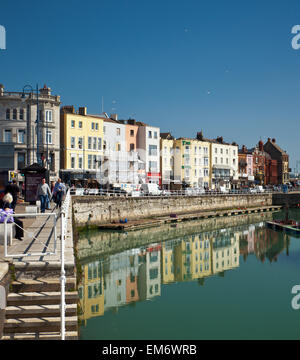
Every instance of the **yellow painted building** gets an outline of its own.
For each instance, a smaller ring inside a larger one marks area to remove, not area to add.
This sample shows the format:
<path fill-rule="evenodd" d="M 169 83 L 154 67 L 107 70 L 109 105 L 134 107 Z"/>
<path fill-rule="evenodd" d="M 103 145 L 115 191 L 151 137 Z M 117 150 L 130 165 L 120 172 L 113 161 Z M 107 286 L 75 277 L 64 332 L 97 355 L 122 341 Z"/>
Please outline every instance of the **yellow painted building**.
<path fill-rule="evenodd" d="M 89 115 L 88 116 L 86 108 L 79 108 L 79 112 L 75 112 L 73 105 L 61 108 L 61 117 L 60 121 L 61 127 L 61 170 L 67 170 L 71 175 L 71 180 L 76 178 L 82 178 L 83 174 L 88 172 L 90 178 L 95 178 L 97 172 L 99 173 L 101 168 L 103 157 L 103 118 Z"/>
<path fill-rule="evenodd" d="M 161 267 L 162 283 L 165 284 L 171 283 L 175 281 L 174 270 L 174 248 L 171 242 L 165 242 L 162 244 L 161 257 Z"/>
<path fill-rule="evenodd" d="M 170 133 L 161 133 L 160 136 L 160 154 L 161 182 L 162 188 L 170 188 L 171 182 L 174 182 L 174 140 Z"/>
<path fill-rule="evenodd" d="M 180 138 L 175 140 L 174 141 L 174 178 L 182 183 L 186 183 L 191 187 L 211 187 L 211 157 L 210 153 L 211 145 L 209 142 L 203 141 L 196 139 Z"/>
<path fill-rule="evenodd" d="M 82 284 L 80 285 L 78 290 L 81 308 L 81 314 L 80 319 L 84 322 L 89 319 L 93 317 L 102 316 L 104 313 L 104 286 L 103 265 L 100 261 L 96 261 L 83 266 L 83 273 Z"/>
<path fill-rule="evenodd" d="M 187 281 L 192 280 L 199 279 L 210 276 L 212 273 L 212 248 L 210 238 L 204 233 L 189 236 L 183 240 L 175 248 L 175 260 L 174 264 L 175 272 L 175 281 Z"/>

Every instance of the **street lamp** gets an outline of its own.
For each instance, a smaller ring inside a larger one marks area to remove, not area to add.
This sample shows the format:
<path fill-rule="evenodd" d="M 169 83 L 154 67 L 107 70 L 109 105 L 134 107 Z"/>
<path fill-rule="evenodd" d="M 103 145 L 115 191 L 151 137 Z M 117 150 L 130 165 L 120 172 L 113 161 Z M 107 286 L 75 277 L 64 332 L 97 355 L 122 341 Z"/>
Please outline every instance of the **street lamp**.
<path fill-rule="evenodd" d="M 41 165 L 41 159 L 39 155 L 39 142 L 40 144 L 39 137 L 39 92 L 38 85 L 37 83 L 35 91 L 31 85 L 25 85 L 23 88 L 22 97 L 22 101 L 25 101 L 26 99 L 26 93 L 30 93 L 33 99 L 33 96 L 34 91 L 36 92 L 37 102 L 37 109 L 36 124 L 37 144 L 36 153 L 36 157 L 37 163 Z M 29 123 L 29 119 L 27 117 L 27 124 Z M 26 89 L 29 89 L 29 91 L 27 90 L 26 92 Z M 33 144 L 34 146 L 34 142 L 33 140 Z M 34 161 L 34 157 L 33 155 L 33 159 Z M 29 145 L 28 143 L 27 147 Z"/>

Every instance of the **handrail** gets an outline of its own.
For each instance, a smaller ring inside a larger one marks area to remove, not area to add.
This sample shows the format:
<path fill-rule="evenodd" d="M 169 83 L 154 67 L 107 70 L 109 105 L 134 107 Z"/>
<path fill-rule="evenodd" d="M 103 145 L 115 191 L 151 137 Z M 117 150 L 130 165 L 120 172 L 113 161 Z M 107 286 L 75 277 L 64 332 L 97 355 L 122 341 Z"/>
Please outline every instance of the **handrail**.
<path fill-rule="evenodd" d="M 68 190 L 64 201 L 61 208 L 61 250 L 60 254 L 61 258 L 61 275 L 60 279 L 61 285 L 61 302 L 60 306 L 61 314 L 61 340 L 65 340 L 65 312 L 66 308 L 65 293 L 66 275 L 65 277 L 65 240 L 67 228 L 67 221 L 69 209 L 70 202 L 71 198 L 70 194 L 70 190 Z"/>
<path fill-rule="evenodd" d="M 256 195 L 273 194 L 283 193 L 283 191 L 277 191 L 266 189 L 262 190 L 252 189 L 248 191 L 234 190 L 223 191 L 213 190 L 207 190 L 209 191 L 201 190 L 196 190 L 192 188 L 190 188 L 183 190 L 160 190 L 154 195 L 167 197 L 168 196 L 194 196 L 192 197 L 201 196 L 224 196 L 247 195 L 252 196 Z M 124 189 L 117 190 L 97 189 L 90 188 L 86 189 L 82 188 L 75 189 L 71 189 L 73 195 L 80 196 L 88 195 L 107 196 L 128 196 L 145 197 L 151 195 L 143 192 L 139 190 L 127 191 Z M 289 189 L 288 193 L 298 191 L 297 189 L 293 190 Z"/>

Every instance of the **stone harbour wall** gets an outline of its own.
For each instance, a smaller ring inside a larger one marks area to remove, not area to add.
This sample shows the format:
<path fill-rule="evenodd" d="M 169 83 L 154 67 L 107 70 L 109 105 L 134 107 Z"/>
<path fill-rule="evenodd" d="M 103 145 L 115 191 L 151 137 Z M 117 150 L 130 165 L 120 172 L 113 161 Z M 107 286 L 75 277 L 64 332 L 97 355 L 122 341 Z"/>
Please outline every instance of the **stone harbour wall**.
<path fill-rule="evenodd" d="M 75 226 L 97 225 L 115 222 L 119 222 L 122 219 L 135 220 L 158 217 L 159 216 L 168 216 L 171 214 L 185 214 L 199 211 L 211 211 L 225 209 L 249 208 L 265 206 L 272 206 L 272 194 L 256 194 L 254 195 L 226 195 L 210 196 L 188 197 L 145 197 L 141 198 L 121 197 L 78 196 L 72 197 Z"/>

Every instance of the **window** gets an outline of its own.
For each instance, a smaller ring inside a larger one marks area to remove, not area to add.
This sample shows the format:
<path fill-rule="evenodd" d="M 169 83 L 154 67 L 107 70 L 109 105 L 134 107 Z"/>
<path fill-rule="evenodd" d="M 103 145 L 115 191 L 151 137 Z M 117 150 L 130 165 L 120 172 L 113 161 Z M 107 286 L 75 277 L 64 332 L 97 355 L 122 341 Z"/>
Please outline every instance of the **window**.
<path fill-rule="evenodd" d="M 106 126 L 103 126 L 103 132 L 105 135 L 106 131 Z"/>
<path fill-rule="evenodd" d="M 133 137 L 134 135 L 134 130 L 130 130 L 130 136 Z"/>
<path fill-rule="evenodd" d="M 219 153 L 218 152 L 218 149 L 216 147 L 215 149 L 215 154 Z"/>
<path fill-rule="evenodd" d="M 20 170 L 24 168 L 26 166 L 25 161 L 25 153 L 18 153 L 18 170 Z"/>
<path fill-rule="evenodd" d="M 4 130 L 4 142 L 12 142 L 12 131 L 10 130 Z"/>
<path fill-rule="evenodd" d="M 78 121 L 80 122 L 78 124 L 80 129 L 82 129 L 83 125 L 82 121 Z"/>
<path fill-rule="evenodd" d="M 156 156 L 157 154 L 157 145 L 149 145 L 149 156 Z"/>
<path fill-rule="evenodd" d="M 134 143 L 131 143 L 130 146 L 130 151 L 134 151 L 135 147 Z"/>
<path fill-rule="evenodd" d="M 17 120 L 17 109 L 13 109 L 13 120 Z"/>
<path fill-rule="evenodd" d="M 24 120 L 24 109 L 20 109 L 19 119 L 22 120 Z"/>
<path fill-rule="evenodd" d="M 74 169 L 75 169 L 75 156 L 73 155 L 71 155 L 71 168 Z"/>
<path fill-rule="evenodd" d="M 215 164 L 217 164 L 217 157 L 215 157 Z"/>
<path fill-rule="evenodd" d="M 97 156 L 95 155 L 93 155 L 93 169 L 96 169 L 97 163 Z"/>
<path fill-rule="evenodd" d="M 92 148 L 92 138 L 90 137 L 88 137 L 88 149 L 91 150 Z"/>
<path fill-rule="evenodd" d="M 45 135 L 46 139 L 46 144 L 52 144 L 52 131 L 50 130 L 46 130 L 46 137 Z"/>
<path fill-rule="evenodd" d="M 10 116 L 11 112 L 10 109 L 7 109 L 6 112 L 6 120 L 10 120 Z"/>
<path fill-rule="evenodd" d="M 93 139 L 93 150 L 97 150 L 97 139 L 95 136 Z"/>
<path fill-rule="evenodd" d="M 102 146 L 102 138 L 98 138 L 98 150 L 101 150 Z"/>
<path fill-rule="evenodd" d="M 158 134 L 155 130 L 154 135 L 154 139 L 157 139 L 158 138 Z"/>
<path fill-rule="evenodd" d="M 121 151 L 121 145 L 122 144 L 118 143 L 116 145 L 116 151 Z"/>
<path fill-rule="evenodd" d="M 20 144 L 24 144 L 25 142 L 25 130 L 23 129 L 19 129 L 18 132 L 18 143 Z"/>
<path fill-rule="evenodd" d="M 148 131 L 148 138 L 152 138 L 152 131 Z"/>
<path fill-rule="evenodd" d="M 47 122 L 51 122 L 53 121 L 52 116 L 52 110 L 45 110 L 45 121 Z M 74 128 L 75 126 L 75 120 L 74 122 Z"/>
<path fill-rule="evenodd" d="M 157 162 L 155 161 L 149 161 L 149 171 L 152 172 L 157 172 Z"/>
<path fill-rule="evenodd" d="M 120 128 L 117 128 L 116 131 L 117 136 L 120 136 Z"/>
<path fill-rule="evenodd" d="M 91 124 L 91 129 L 94 130 L 95 128 L 95 123 L 93 121 Z"/>
<path fill-rule="evenodd" d="M 71 147 L 73 150 L 75 147 L 75 137 L 71 137 L 71 143 L 70 141 Z"/>
<path fill-rule="evenodd" d="M 71 128 L 75 128 L 75 120 L 71 120 Z"/>
<path fill-rule="evenodd" d="M 91 169 L 92 167 L 92 155 L 88 155 L 88 169 Z"/>
<path fill-rule="evenodd" d="M 98 131 L 99 125 L 98 127 L 98 123 L 95 123 L 95 130 Z"/>
<path fill-rule="evenodd" d="M 80 137 L 78 139 L 78 147 L 79 149 L 83 149 L 83 139 L 84 138 Z"/>
<path fill-rule="evenodd" d="M 81 169 L 83 168 L 83 159 L 82 155 L 79 155 L 78 158 L 78 168 Z"/>

